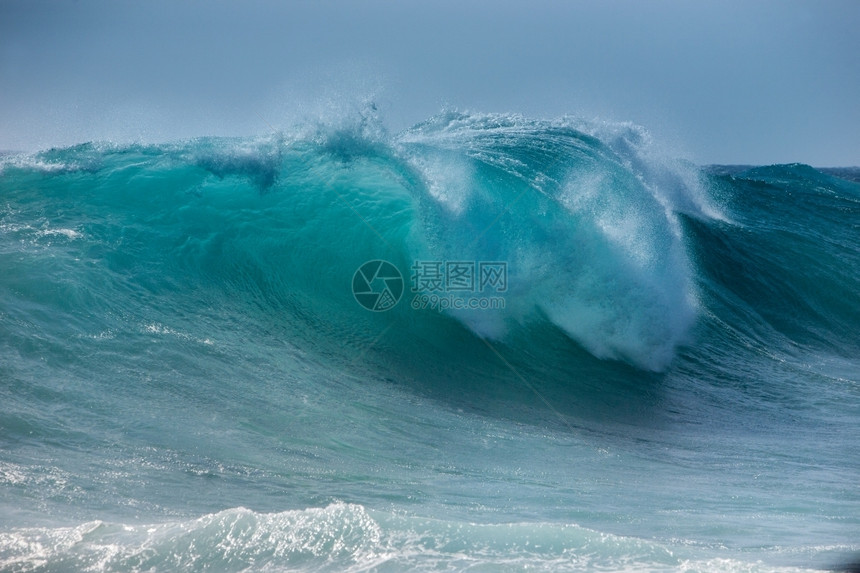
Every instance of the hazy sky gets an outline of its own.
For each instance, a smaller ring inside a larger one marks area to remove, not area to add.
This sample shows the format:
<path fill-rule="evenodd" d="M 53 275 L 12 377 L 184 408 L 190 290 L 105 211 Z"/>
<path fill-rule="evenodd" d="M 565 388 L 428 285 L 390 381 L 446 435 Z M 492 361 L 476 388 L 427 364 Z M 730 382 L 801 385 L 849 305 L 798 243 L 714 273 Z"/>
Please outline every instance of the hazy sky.
<path fill-rule="evenodd" d="M 860 165 L 860 1 L 631 1 L 627 2 L 527 1 L 267 1 L 235 2 L 194 0 L 49 2 L 36 0 L 0 0 L 0 149 L 29 150 L 96 139 L 156 141 L 204 135 L 238 135 L 266 133 L 302 120 L 348 113 L 368 98 L 376 101 L 389 128 L 397 131 L 437 113 L 443 106 L 487 112 L 515 112 L 534 117 L 554 117 L 564 114 L 636 122 L 648 128 L 666 146 L 699 163 L 753 163 L 804 162 L 819 166 Z"/>

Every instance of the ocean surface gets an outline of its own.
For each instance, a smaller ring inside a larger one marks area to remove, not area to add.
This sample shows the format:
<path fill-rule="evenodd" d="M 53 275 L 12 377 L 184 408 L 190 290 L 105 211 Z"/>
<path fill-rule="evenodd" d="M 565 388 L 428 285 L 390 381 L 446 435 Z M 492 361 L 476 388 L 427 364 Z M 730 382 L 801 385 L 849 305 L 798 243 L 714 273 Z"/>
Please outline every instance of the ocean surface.
<path fill-rule="evenodd" d="M 662 153 L 645 130 L 635 125 L 446 111 L 399 134 L 387 133 L 370 113 L 333 125 L 309 124 L 266 136 L 126 145 L 99 143 L 0 157 L 0 571 L 825 571 L 857 557 L 860 545 L 860 169 L 823 170 L 800 164 L 751 167 L 699 167 Z"/>

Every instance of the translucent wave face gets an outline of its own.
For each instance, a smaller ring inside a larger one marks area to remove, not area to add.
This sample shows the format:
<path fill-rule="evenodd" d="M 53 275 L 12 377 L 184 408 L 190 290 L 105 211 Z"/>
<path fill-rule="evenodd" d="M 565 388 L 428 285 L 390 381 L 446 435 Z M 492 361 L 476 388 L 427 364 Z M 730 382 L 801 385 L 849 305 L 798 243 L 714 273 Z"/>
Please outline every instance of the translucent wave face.
<path fill-rule="evenodd" d="M 413 166 L 422 173 L 432 201 L 420 197 L 429 251 L 437 258 L 507 260 L 512 293 L 504 311 L 495 314 L 455 311 L 456 316 L 481 336 L 503 337 L 513 321 L 523 322 L 539 314 L 549 319 L 597 357 L 625 360 L 648 370 L 665 369 L 695 319 L 697 303 L 676 210 L 704 217 L 711 208 L 702 200 L 695 176 L 648 159 L 647 138 L 631 126 L 606 143 L 563 122 L 549 123 L 508 116 L 448 114 L 433 119 L 402 135 L 400 142 Z M 453 168 L 446 171 L 438 166 L 444 156 Z M 457 176 L 470 178 L 452 185 L 448 179 Z"/>

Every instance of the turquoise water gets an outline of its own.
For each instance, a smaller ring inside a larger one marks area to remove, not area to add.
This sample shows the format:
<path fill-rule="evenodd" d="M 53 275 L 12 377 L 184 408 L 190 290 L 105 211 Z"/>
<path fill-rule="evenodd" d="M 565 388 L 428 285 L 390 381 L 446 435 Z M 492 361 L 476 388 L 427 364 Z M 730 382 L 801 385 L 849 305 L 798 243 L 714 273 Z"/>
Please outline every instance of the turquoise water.
<path fill-rule="evenodd" d="M 860 551 L 860 362 L 860 188 L 855 170 L 824 172 L 804 165 L 704 169 L 660 155 L 644 130 L 635 126 L 447 112 L 394 136 L 367 119 L 336 126 L 311 126 L 259 138 L 208 138 L 157 145 L 89 144 L 0 158 L 0 569 L 14 571 L 240 570 L 357 571 L 446 570 L 495 571 L 779 571 L 829 568 Z M 419 284 L 430 268 L 447 268 L 472 271 L 472 289 L 453 280 Z M 356 284 L 373 294 L 387 292 L 397 300 L 378 313 L 364 308 Z M 354 278 L 366 262 L 387 261 L 401 276 Z M 479 287 L 481 263 L 504 269 L 504 280 Z"/>

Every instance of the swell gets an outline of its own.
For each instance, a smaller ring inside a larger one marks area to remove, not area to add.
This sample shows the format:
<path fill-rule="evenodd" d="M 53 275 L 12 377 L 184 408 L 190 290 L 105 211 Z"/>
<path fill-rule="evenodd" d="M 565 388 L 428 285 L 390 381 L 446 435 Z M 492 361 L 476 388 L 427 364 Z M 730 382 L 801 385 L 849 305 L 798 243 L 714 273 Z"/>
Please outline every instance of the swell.
<path fill-rule="evenodd" d="M 828 352 L 847 358 L 856 356 L 858 349 L 855 333 L 860 326 L 860 308 L 854 295 L 860 263 L 860 186 L 851 181 L 831 176 L 803 164 L 748 169 L 737 174 L 716 176 L 713 185 L 722 192 L 733 219 L 732 225 L 691 221 L 689 226 L 703 285 L 711 312 L 751 344 L 793 354 L 814 351 Z"/>

